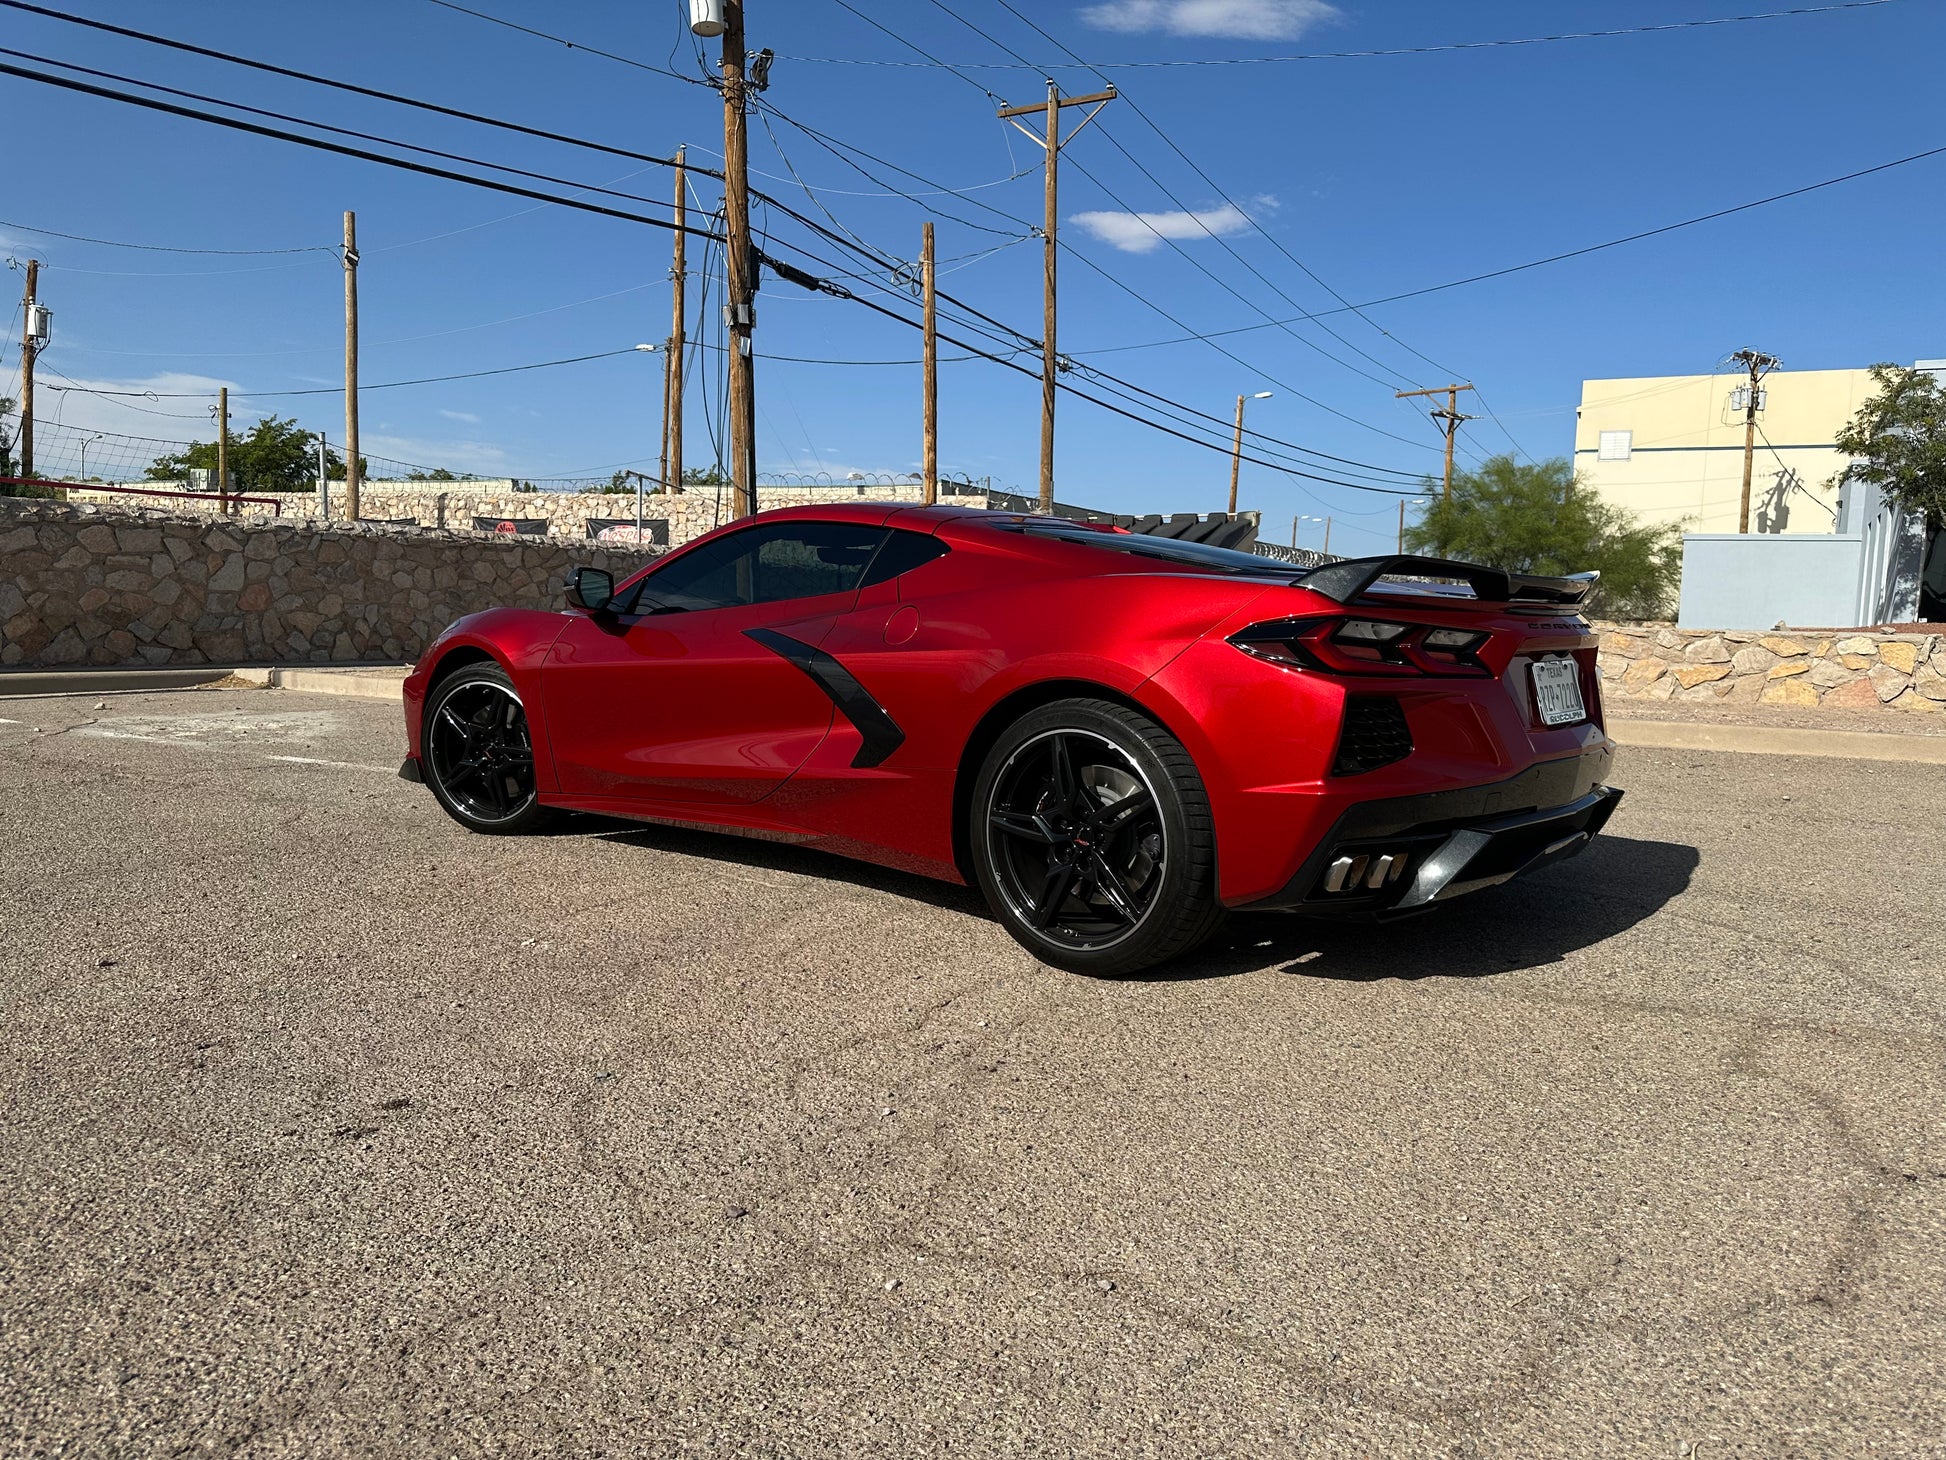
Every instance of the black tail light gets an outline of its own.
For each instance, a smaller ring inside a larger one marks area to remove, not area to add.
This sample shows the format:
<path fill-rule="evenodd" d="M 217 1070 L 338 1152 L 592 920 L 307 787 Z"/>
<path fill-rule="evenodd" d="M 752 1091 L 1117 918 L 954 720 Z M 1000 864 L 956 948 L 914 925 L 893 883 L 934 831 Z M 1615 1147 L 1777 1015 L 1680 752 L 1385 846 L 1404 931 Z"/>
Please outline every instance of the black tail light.
<path fill-rule="evenodd" d="M 1337 776 L 1358 775 L 1409 757 L 1413 749 L 1411 734 L 1402 708 L 1397 700 L 1388 696 L 1353 695 L 1347 698 L 1342 729 L 1331 773 Z"/>
<path fill-rule="evenodd" d="M 1356 617 L 1324 617 L 1274 620 L 1252 625 L 1230 636 L 1229 642 L 1246 653 L 1291 667 L 1344 675 L 1419 675 L 1489 677 L 1492 672 L 1480 661 L 1479 652 L 1490 641 L 1490 634 L 1475 630 Z"/>

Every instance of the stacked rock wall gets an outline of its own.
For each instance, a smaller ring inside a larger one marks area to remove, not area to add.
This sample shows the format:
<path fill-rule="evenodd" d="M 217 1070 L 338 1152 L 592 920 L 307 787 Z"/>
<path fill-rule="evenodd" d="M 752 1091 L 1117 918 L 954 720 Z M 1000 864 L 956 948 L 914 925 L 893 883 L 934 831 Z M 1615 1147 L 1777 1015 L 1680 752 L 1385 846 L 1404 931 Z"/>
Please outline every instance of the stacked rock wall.
<path fill-rule="evenodd" d="M 1612 627 L 1601 633 L 1600 655 L 1604 697 L 1611 701 L 1670 699 L 1856 709 L 1887 707 L 1915 713 L 1946 713 L 1946 634 L 1790 634 Z"/>
<path fill-rule="evenodd" d="M 508 482 L 416 484 L 370 482 L 361 487 L 360 516 L 367 519 L 413 519 L 420 527 L 471 533 L 474 518 L 546 520 L 550 537 L 585 541 L 589 519 L 627 519 L 632 524 L 637 503 L 634 493 L 513 492 Z M 646 495 L 643 507 L 644 523 L 666 522 L 668 546 L 678 546 L 731 519 L 730 488 L 693 487 L 678 495 Z M 923 490 L 917 482 L 903 485 L 821 486 L 759 486 L 759 506 L 764 509 L 856 502 L 917 502 Z M 314 493 L 280 494 L 280 516 L 283 521 L 317 521 L 317 500 Z M 171 515 L 219 516 L 221 501 L 211 496 L 167 499 Z M 69 501 L 139 509 L 144 499 L 73 488 Z M 948 492 L 942 483 L 942 504 L 985 507 L 985 492 Z M 334 521 L 343 521 L 342 483 L 333 483 L 331 504 Z M 145 488 L 169 487 L 169 483 L 141 483 Z M 251 503 L 250 513 L 267 512 L 267 508 Z"/>
<path fill-rule="evenodd" d="M 576 563 L 604 567 L 621 577 L 653 553 L 622 546 L 545 539 L 324 525 L 267 518 L 217 520 L 0 498 L 0 666 L 284 663 L 413 660 L 438 632 L 459 616 L 492 606 L 558 607 L 565 570 Z"/>

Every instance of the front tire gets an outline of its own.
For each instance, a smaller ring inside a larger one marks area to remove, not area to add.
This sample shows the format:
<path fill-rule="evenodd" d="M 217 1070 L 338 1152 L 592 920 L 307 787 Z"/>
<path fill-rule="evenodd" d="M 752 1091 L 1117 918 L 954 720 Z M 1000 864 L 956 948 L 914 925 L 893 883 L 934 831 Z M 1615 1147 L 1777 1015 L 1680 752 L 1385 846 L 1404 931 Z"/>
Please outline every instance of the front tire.
<path fill-rule="evenodd" d="M 467 829 L 486 834 L 520 834 L 538 831 L 558 815 L 537 801 L 533 746 L 523 703 L 508 674 L 496 663 L 470 664 L 439 682 L 428 698 L 422 723 L 420 762 L 423 778 L 444 810 Z"/>
<path fill-rule="evenodd" d="M 1009 932 L 1041 961 L 1070 971 L 1104 977 L 1138 972 L 1187 953 L 1210 937 L 1223 918 L 1217 898 L 1214 828 L 1206 793 L 1193 762 L 1181 743 L 1149 718 L 1118 704 L 1071 698 L 1030 711 L 1003 733 L 988 754 L 975 783 L 969 820 L 973 870 L 990 907 Z"/>

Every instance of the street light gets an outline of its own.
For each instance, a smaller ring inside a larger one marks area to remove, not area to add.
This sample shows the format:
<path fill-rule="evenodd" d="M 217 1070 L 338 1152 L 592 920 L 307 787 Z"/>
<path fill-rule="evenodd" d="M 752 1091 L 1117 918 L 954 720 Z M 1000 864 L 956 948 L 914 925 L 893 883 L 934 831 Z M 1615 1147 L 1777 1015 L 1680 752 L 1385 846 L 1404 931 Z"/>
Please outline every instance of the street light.
<path fill-rule="evenodd" d="M 104 438 L 105 433 L 96 433 L 95 435 L 84 440 L 80 447 L 80 476 L 85 483 L 88 479 L 86 457 L 88 446 Z"/>
<path fill-rule="evenodd" d="M 1273 392 L 1263 391 L 1248 397 L 1240 394 L 1237 398 L 1235 431 L 1228 511 L 1231 518 L 1236 515 L 1244 414 L 1246 399 L 1269 399 Z"/>
<path fill-rule="evenodd" d="M 1294 550 L 1298 546 L 1299 522 L 1328 523 L 1329 518 L 1305 514 L 1293 517 L 1291 545 Z"/>

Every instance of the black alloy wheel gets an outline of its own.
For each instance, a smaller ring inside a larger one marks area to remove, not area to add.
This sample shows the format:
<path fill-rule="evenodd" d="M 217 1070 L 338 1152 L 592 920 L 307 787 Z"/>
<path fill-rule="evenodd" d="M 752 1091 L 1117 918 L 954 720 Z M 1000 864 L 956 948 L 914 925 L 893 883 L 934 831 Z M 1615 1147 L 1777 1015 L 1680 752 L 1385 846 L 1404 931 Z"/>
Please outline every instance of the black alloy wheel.
<path fill-rule="evenodd" d="M 1137 971 L 1186 951 L 1208 936 L 1222 915 L 1214 893 L 1214 844 L 1206 797 L 1193 765 L 1180 743 L 1146 718 L 1123 707 L 1096 701 L 1065 701 L 1024 716 L 994 747 L 975 787 L 974 868 L 991 907 L 1014 936 L 1045 962 L 1076 971 L 1109 974 Z"/>
<path fill-rule="evenodd" d="M 444 809 L 466 828 L 487 833 L 520 833 L 534 830 L 553 815 L 537 801 L 533 746 L 523 705 L 510 679 L 497 664 L 470 665 L 438 684 L 428 700 L 423 721 L 421 763 L 423 776 Z"/>

